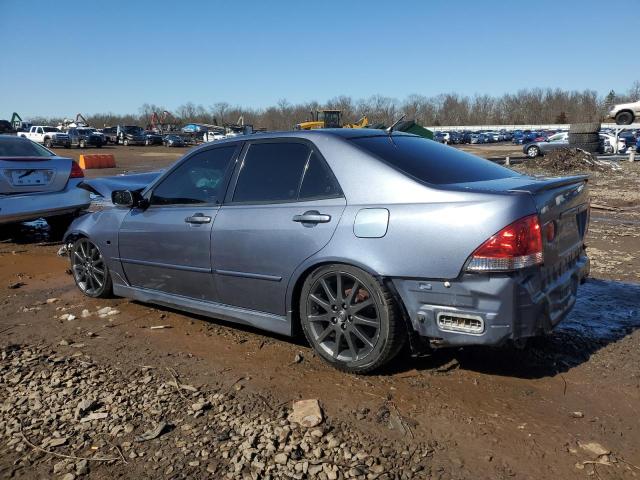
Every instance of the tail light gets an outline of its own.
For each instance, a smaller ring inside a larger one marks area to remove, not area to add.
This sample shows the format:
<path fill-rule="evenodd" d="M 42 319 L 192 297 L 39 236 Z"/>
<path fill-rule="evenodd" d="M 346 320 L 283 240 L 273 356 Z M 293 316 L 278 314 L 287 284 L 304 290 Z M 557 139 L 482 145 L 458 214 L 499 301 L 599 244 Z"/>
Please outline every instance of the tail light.
<path fill-rule="evenodd" d="M 76 161 L 72 161 L 72 164 L 70 173 L 69 178 L 84 178 L 84 173 L 82 169 Z"/>
<path fill-rule="evenodd" d="M 537 215 L 531 215 L 520 219 L 504 228 L 486 241 L 474 251 L 467 266 L 468 271 L 482 272 L 491 271 L 511 271 L 543 263 L 543 249 L 542 234 L 539 220 Z"/>

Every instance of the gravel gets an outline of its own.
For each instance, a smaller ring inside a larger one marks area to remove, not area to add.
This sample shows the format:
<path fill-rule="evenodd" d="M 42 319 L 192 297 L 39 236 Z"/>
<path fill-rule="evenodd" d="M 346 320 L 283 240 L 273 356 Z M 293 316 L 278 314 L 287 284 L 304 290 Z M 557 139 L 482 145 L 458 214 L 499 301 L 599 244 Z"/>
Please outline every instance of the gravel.
<path fill-rule="evenodd" d="M 333 424 L 329 418 L 317 427 L 306 428 L 290 420 L 291 405 L 273 406 L 249 393 L 215 389 L 206 385 L 197 387 L 183 385 L 173 370 L 143 367 L 128 372 L 94 364 L 88 356 L 70 346 L 68 355 L 52 351 L 51 347 L 10 345 L 0 349 L 0 454 L 14 457 L 14 472 L 38 472 L 65 479 L 81 478 L 96 470 L 106 478 L 118 470 L 128 476 L 137 471 L 140 476 L 179 478 L 272 478 L 364 479 L 427 478 L 430 474 L 429 461 L 434 449 L 417 441 L 408 449 L 393 442 L 380 442 L 345 424 Z"/>

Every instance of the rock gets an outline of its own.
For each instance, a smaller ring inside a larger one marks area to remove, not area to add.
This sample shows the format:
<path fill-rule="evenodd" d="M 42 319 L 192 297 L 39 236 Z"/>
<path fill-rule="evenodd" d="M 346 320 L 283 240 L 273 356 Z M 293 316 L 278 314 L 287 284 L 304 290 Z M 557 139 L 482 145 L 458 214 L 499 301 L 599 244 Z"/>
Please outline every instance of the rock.
<path fill-rule="evenodd" d="M 159 422 L 156 427 L 146 432 L 141 435 L 135 437 L 136 442 L 142 442 L 154 439 L 158 437 L 163 433 L 164 433 L 168 426 L 167 422 Z"/>
<path fill-rule="evenodd" d="M 65 475 L 61 477 L 61 480 L 75 480 L 76 476 L 72 473 L 66 473 Z"/>
<path fill-rule="evenodd" d="M 93 409 L 97 406 L 97 402 L 93 399 L 82 399 L 77 405 L 75 411 L 75 416 L 77 420 L 84 414 L 89 411 Z"/>
<path fill-rule="evenodd" d="M 293 410 L 288 419 L 290 422 L 294 422 L 308 428 L 318 426 L 323 420 L 323 414 L 317 399 L 310 399 L 306 400 L 301 400 L 293 402 Z"/>
<path fill-rule="evenodd" d="M 318 475 L 322 470 L 322 464 L 317 464 L 319 465 L 309 465 L 308 470 L 308 474 L 312 477 L 314 477 Z"/>
<path fill-rule="evenodd" d="M 97 312 L 98 315 L 108 315 L 111 310 L 112 310 L 111 307 L 102 307 L 104 308 L 100 308 Z"/>
<path fill-rule="evenodd" d="M 63 445 L 67 442 L 67 437 L 62 437 L 60 438 L 54 438 L 49 441 L 48 444 L 49 447 L 57 447 Z"/>
<path fill-rule="evenodd" d="M 85 475 L 89 472 L 88 465 L 88 461 L 83 459 L 76 463 L 76 475 Z"/>
<path fill-rule="evenodd" d="M 110 415 L 106 412 L 93 412 L 95 413 L 91 413 L 87 416 L 81 419 L 80 418 L 80 423 L 84 423 L 97 420 L 102 420 L 108 417 Z"/>
<path fill-rule="evenodd" d="M 571 412 L 571 417 L 576 418 L 584 418 L 584 413 L 580 411 L 573 411 L 575 412 Z"/>
<path fill-rule="evenodd" d="M 606 448 L 600 444 L 596 442 L 590 442 L 586 443 L 578 442 L 578 445 L 584 450 L 596 456 L 609 455 L 611 452 L 611 450 Z"/>
<path fill-rule="evenodd" d="M 207 472 L 212 474 L 216 473 L 217 469 L 217 465 L 211 463 L 207 465 L 206 470 Z"/>
<path fill-rule="evenodd" d="M 48 298 L 46 301 L 47 304 L 52 304 L 58 301 L 58 298 Z"/>
<path fill-rule="evenodd" d="M 67 346 L 70 345 L 70 341 L 65 339 L 62 339 L 59 343 L 59 345 L 63 346 Z"/>
<path fill-rule="evenodd" d="M 206 401 L 202 401 L 204 402 L 198 402 L 191 405 L 191 409 L 195 412 L 202 411 L 207 409 L 211 407 L 211 406 L 210 402 Z"/>
<path fill-rule="evenodd" d="M 294 358 L 293 363 L 298 364 L 296 363 L 301 363 L 303 361 L 303 357 L 301 353 L 297 353 Z"/>
<path fill-rule="evenodd" d="M 54 464 L 53 469 L 54 474 L 58 474 L 62 472 L 66 469 L 67 463 L 67 462 L 65 459 Z"/>
<path fill-rule="evenodd" d="M 274 462 L 277 464 L 279 464 L 283 465 L 287 463 L 288 459 L 288 454 L 284 453 L 280 453 L 274 456 Z"/>
<path fill-rule="evenodd" d="M 87 309 L 83 309 L 81 313 L 81 317 L 83 318 L 87 318 L 87 317 L 91 316 L 91 312 Z"/>
<path fill-rule="evenodd" d="M 7 288 L 11 289 L 15 289 L 22 288 L 20 287 L 27 285 L 23 282 L 12 282 L 14 283 L 10 283 Z"/>

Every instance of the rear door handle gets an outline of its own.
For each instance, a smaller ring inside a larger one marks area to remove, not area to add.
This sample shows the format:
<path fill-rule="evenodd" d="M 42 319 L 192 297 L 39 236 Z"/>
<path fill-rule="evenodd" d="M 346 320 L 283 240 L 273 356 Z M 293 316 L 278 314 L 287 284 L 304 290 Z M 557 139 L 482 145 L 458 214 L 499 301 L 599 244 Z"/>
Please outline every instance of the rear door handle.
<path fill-rule="evenodd" d="M 308 211 L 301 215 L 296 215 L 292 218 L 294 222 L 305 223 L 327 223 L 331 220 L 331 216 L 326 214 L 322 214 L 317 211 L 313 210 L 312 211 Z"/>
<path fill-rule="evenodd" d="M 212 219 L 210 216 L 205 216 L 205 215 L 201 213 L 197 213 L 192 216 L 186 217 L 185 220 L 186 223 L 195 224 L 203 224 L 210 223 Z"/>

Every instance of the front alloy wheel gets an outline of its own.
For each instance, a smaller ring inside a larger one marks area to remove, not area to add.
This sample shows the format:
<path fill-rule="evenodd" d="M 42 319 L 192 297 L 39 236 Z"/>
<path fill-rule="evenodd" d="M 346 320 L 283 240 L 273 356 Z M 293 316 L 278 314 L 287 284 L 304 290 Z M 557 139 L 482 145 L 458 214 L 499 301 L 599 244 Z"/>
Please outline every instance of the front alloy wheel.
<path fill-rule="evenodd" d="M 108 268 L 101 253 L 96 245 L 86 238 L 79 238 L 73 245 L 71 253 L 71 261 L 72 271 L 76 285 L 86 295 L 90 297 L 98 297 L 105 298 L 111 296 L 112 292 L 112 282 Z"/>
<path fill-rule="evenodd" d="M 345 265 L 328 265 L 313 272 L 303 286 L 300 305 L 301 321 L 305 336 L 320 356 L 339 369 L 356 373 L 365 373 L 385 364 L 395 356 L 403 345 L 406 333 L 392 296 L 386 288 L 369 274 L 357 268 Z"/>

